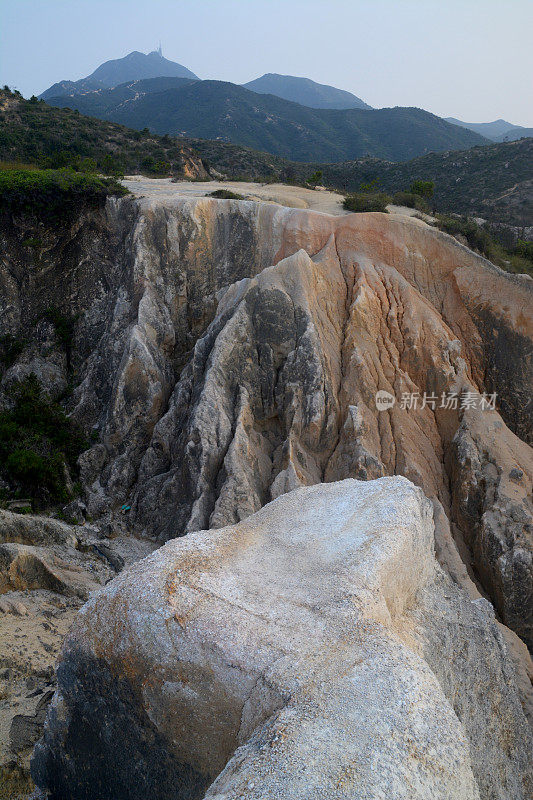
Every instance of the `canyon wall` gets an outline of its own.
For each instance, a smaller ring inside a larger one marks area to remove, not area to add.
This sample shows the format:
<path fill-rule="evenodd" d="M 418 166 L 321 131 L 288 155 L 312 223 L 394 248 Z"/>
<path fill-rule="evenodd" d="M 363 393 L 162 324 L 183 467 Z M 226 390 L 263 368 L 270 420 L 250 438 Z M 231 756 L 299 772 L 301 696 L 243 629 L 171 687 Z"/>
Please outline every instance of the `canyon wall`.
<path fill-rule="evenodd" d="M 3 232 L 4 256 L 0 276 L 2 302 L 0 335 L 25 333 L 25 347 L 15 363 L 3 373 L 2 386 L 33 372 L 53 396 L 72 388 L 67 401 L 72 418 L 80 423 L 93 445 L 80 458 L 81 482 L 89 515 L 104 524 L 163 541 L 190 531 L 236 523 L 292 487 L 353 477 L 363 479 L 402 474 L 441 503 L 472 578 L 495 605 L 503 621 L 532 645 L 532 488 L 533 282 L 528 277 L 507 274 L 424 222 L 394 215 L 364 214 L 337 217 L 259 202 L 149 197 L 108 201 L 104 212 L 83 215 L 66 232 L 46 231 L 38 257 L 20 246 L 26 234 L 21 221 Z M 52 305 L 72 320 L 73 337 L 62 347 L 45 312 Z M 394 396 L 394 406 L 378 411 L 374 398 L 379 390 Z M 119 513 L 122 505 L 132 506 L 127 518 Z"/>

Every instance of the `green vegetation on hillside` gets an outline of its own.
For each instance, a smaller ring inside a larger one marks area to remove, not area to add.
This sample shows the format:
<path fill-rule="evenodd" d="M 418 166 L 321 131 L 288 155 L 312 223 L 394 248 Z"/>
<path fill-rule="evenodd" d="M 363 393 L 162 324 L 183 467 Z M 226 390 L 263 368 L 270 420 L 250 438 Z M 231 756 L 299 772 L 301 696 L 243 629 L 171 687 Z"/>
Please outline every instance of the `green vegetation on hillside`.
<path fill-rule="evenodd" d="M 340 163 L 309 163 L 290 162 L 281 158 L 236 145 L 208 140 L 192 140 L 194 147 L 211 167 L 233 179 L 304 184 L 311 173 L 318 170 L 322 171 L 324 185 L 345 193 L 358 192 L 362 183 L 378 181 L 383 190 L 389 193 L 405 192 L 415 181 L 434 181 L 435 187 L 432 204 L 437 210 L 463 213 L 517 226 L 530 225 L 533 218 L 533 195 L 531 188 L 533 153 L 533 137 L 515 142 L 489 145 L 462 151 L 429 154 L 407 162 L 393 163 L 370 158 Z"/>
<path fill-rule="evenodd" d="M 120 125 L 82 116 L 79 112 L 68 109 L 56 108 L 34 98 L 27 100 L 5 88 L 0 93 L 0 161 L 32 163 L 42 168 L 61 169 L 69 167 L 81 172 L 99 172 L 109 175 L 118 175 L 126 173 L 141 173 L 149 175 L 181 174 L 188 159 L 196 157 L 194 150 L 186 143 L 172 137 L 152 135 L 148 130 L 140 131 L 129 130 Z"/>
<path fill-rule="evenodd" d="M 259 94 L 229 82 L 209 80 L 190 81 L 168 78 L 136 82 L 74 96 L 60 96 L 48 99 L 49 104 L 76 109 L 81 113 L 122 124 L 140 130 L 146 126 L 160 134 L 182 135 L 225 140 L 262 150 L 299 161 L 336 161 L 367 156 L 396 160 L 411 159 L 425 152 L 467 148 L 482 144 L 487 140 L 472 131 L 452 124 L 424 110 L 417 108 L 349 109 L 337 110 L 312 108 L 268 94 Z"/>
<path fill-rule="evenodd" d="M 429 210 L 424 188 L 435 185 L 431 205 L 436 212 L 463 215 L 488 233 L 494 243 L 490 256 L 486 245 L 483 253 L 505 268 L 517 271 L 530 271 L 530 242 L 526 241 L 525 228 L 533 220 L 533 199 L 531 189 L 531 164 L 533 160 L 533 139 L 473 148 L 469 150 L 430 154 L 407 162 L 393 163 L 371 158 L 332 164 L 290 162 L 280 157 L 221 141 L 154 136 L 146 129 L 139 131 L 129 130 L 119 125 L 85 117 L 68 109 L 54 108 L 35 100 L 27 101 L 15 93 L 0 91 L 0 159 L 24 162 L 26 187 L 40 177 L 30 178 L 28 172 L 44 165 L 71 168 L 88 177 L 95 168 L 107 172 L 143 172 L 150 175 L 163 175 L 167 169 L 178 177 L 184 159 L 193 157 L 208 169 L 234 180 L 250 180 L 308 185 L 309 176 L 321 172 L 323 185 L 345 193 L 392 193 L 395 204 L 406 205 L 424 212 Z M 60 185 L 68 186 L 71 200 L 84 185 L 98 196 L 116 190 L 116 185 L 73 183 L 72 170 L 64 178 L 55 177 Z M 28 201 L 27 193 L 18 199 L 10 192 L 18 178 L 3 178 L 7 183 L 6 202 L 23 205 Z M 472 221 L 475 216 L 489 220 L 486 227 Z M 37 246 L 35 241 L 27 239 L 27 247 Z M 517 238 L 523 242 L 520 250 L 515 246 Z M 15 164 L 12 172 L 20 172 L 20 165 Z"/>
<path fill-rule="evenodd" d="M 519 240 L 515 246 L 506 248 L 497 240 L 489 228 L 479 225 L 473 218 L 437 214 L 435 225 L 440 229 L 464 242 L 473 250 L 478 252 L 493 263 L 509 272 L 530 274 L 533 278 L 533 243 Z"/>
<path fill-rule="evenodd" d="M 42 505 L 67 501 L 70 497 L 68 473 L 75 473 L 77 458 L 87 445 L 80 431 L 66 415 L 60 405 L 44 394 L 34 375 L 22 381 L 14 383 L 8 388 L 9 407 L 0 412 L 0 476 L 11 488 L 12 496 L 32 496 Z"/>
<path fill-rule="evenodd" d="M 40 101 L 29 101 L 11 92 L 0 91 L 0 160 L 17 161 L 50 167 L 70 166 L 82 171 L 93 165 L 107 174 L 114 171 L 162 176 L 168 164 L 172 174 L 179 176 L 188 157 L 202 158 L 205 166 L 232 179 L 305 184 L 312 172 L 321 171 L 324 185 L 345 193 L 359 191 L 361 184 L 379 180 L 382 190 L 389 193 L 403 192 L 415 181 L 431 181 L 436 184 L 432 204 L 437 210 L 478 216 L 515 226 L 528 226 L 533 218 L 533 199 L 530 184 L 533 159 L 533 137 L 514 142 L 475 147 L 468 150 L 429 154 L 407 162 L 393 163 L 370 158 L 338 163 L 312 163 L 290 162 L 281 157 L 221 141 L 157 136 L 146 130 L 129 130 L 119 125 L 83 116 L 69 109 L 51 107 Z"/>
<path fill-rule="evenodd" d="M 357 191 L 361 183 L 377 179 L 384 191 L 393 193 L 406 190 L 414 181 L 432 181 L 436 185 L 431 203 L 436 210 L 482 217 L 488 220 L 516 226 L 531 226 L 533 218 L 533 193 L 531 187 L 533 176 L 533 137 L 514 142 L 493 144 L 462 151 L 432 153 L 406 162 L 396 163 L 386 162 L 375 159 L 364 159 L 336 164 L 310 164 L 301 169 L 301 165 L 291 165 L 296 179 L 302 179 L 312 168 L 321 168 L 324 176 L 324 184 L 345 192 Z"/>
<path fill-rule="evenodd" d="M 110 194 L 123 195 L 129 192 L 113 178 L 104 178 L 75 172 L 71 169 L 58 170 L 20 169 L 0 169 L 0 212 L 38 216 L 50 219 L 65 219 L 78 211 L 82 205 L 96 206 L 101 205 Z"/>

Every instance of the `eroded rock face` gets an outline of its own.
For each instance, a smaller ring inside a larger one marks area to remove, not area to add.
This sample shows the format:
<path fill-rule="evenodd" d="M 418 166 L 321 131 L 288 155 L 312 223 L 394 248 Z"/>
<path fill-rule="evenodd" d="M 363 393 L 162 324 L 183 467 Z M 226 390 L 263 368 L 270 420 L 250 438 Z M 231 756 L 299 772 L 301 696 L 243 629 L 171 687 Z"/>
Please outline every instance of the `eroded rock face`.
<path fill-rule="evenodd" d="M 50 707 L 45 734 L 34 755 L 33 774 L 54 800 L 70 797 L 90 799 L 185 798 L 351 798 L 368 797 L 525 800 L 531 793 L 531 742 L 505 645 L 486 600 L 472 600 L 447 577 L 434 559 L 432 506 L 420 490 L 402 477 L 363 482 L 351 480 L 298 489 L 282 496 L 236 526 L 194 533 L 173 541 L 128 569 L 85 605 L 65 643 L 58 670 L 59 689 Z"/>
<path fill-rule="evenodd" d="M 505 274 L 446 235 L 418 221 L 393 215 L 363 214 L 340 217 L 260 203 L 151 197 L 108 202 L 105 219 L 80 221 L 69 243 L 42 253 L 41 264 L 23 265 L 8 258 L 0 276 L 8 298 L 0 324 L 12 332 L 38 318 L 51 299 L 78 314 L 69 354 L 59 352 L 45 321 L 11 370 L 30 370 L 33 363 L 55 393 L 75 375 L 70 409 L 95 444 L 79 459 L 88 515 L 113 522 L 123 504 L 131 505 L 130 530 L 162 541 L 198 529 L 235 523 L 290 488 L 349 477 L 364 479 L 402 473 L 441 502 L 456 535 L 468 542 L 476 575 L 503 619 L 531 644 L 531 499 L 527 489 L 533 477 L 531 388 L 533 384 L 533 283 L 528 277 Z M 473 434 L 471 419 L 460 407 L 440 408 L 442 395 L 497 391 L 501 426 L 486 432 L 491 412 L 480 411 Z M 471 467 L 461 460 L 473 436 L 472 452 L 493 452 L 521 475 L 524 489 L 516 503 L 506 473 L 483 484 L 485 467 Z M 436 407 L 401 408 L 401 396 L 412 392 L 436 398 Z M 378 412 L 374 398 L 379 389 L 396 397 L 394 408 Z M 508 524 L 509 502 L 521 519 Z"/>

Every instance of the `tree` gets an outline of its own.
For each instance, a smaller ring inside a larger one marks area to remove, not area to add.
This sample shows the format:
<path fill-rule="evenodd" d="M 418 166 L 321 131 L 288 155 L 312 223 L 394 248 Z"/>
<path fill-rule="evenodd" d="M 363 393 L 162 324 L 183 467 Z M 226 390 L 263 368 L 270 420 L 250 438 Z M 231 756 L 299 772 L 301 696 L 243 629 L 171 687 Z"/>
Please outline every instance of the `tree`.
<path fill-rule="evenodd" d="M 377 178 L 371 181 L 366 183 L 362 183 L 360 186 L 360 192 L 366 193 L 378 191 L 380 180 Z"/>
<path fill-rule="evenodd" d="M 429 181 L 415 180 L 411 185 L 409 191 L 410 193 L 415 194 L 428 199 L 432 197 L 434 193 L 434 189 L 435 185 L 433 181 Z"/>
<path fill-rule="evenodd" d="M 321 170 L 318 170 L 312 174 L 307 180 L 307 183 L 315 185 L 320 184 L 322 181 L 322 175 L 323 175 Z"/>

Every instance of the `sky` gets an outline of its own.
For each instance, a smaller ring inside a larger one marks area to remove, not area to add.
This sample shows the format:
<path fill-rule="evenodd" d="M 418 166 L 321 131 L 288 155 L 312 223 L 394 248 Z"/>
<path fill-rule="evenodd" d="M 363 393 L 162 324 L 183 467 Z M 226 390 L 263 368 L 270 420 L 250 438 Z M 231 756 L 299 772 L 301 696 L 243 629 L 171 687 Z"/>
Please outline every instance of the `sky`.
<path fill-rule="evenodd" d="M 122 57 L 133 50 L 148 52 L 162 43 L 163 55 L 188 67 L 200 77 L 243 83 L 268 72 L 303 76 L 353 92 L 374 107 L 417 106 L 444 117 L 451 116 L 470 122 L 483 122 L 503 118 L 515 124 L 533 127 L 533 0 L 309 0 L 80 0 L 0 0 L 0 84 L 19 89 L 25 97 L 40 93 L 58 80 L 83 78 L 106 60 Z"/>

